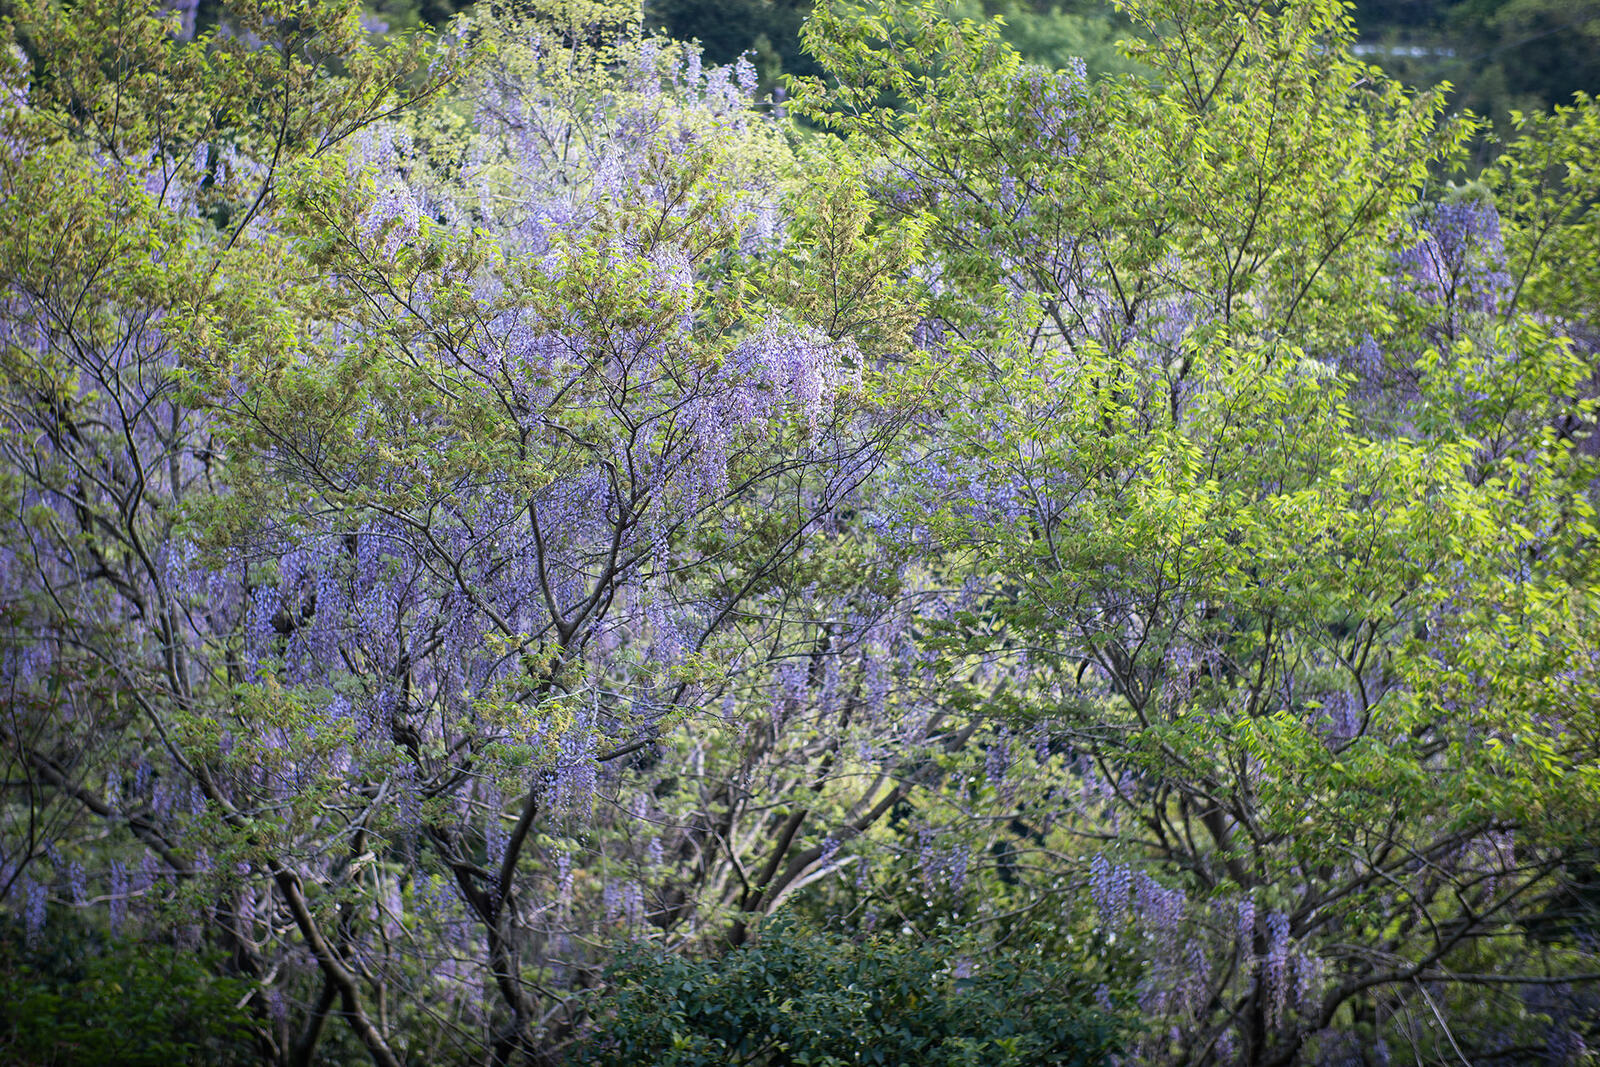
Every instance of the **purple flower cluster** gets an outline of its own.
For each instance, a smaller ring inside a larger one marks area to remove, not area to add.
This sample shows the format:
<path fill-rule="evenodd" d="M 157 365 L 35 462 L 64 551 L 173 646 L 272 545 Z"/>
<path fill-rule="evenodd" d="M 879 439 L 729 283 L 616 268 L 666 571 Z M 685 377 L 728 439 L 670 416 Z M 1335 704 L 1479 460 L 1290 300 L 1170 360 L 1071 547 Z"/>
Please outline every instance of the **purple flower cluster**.
<path fill-rule="evenodd" d="M 601 894 L 607 922 L 612 923 L 620 921 L 630 928 L 636 927 L 642 923 L 645 911 L 644 893 L 639 883 L 631 880 L 607 881 Z"/>
<path fill-rule="evenodd" d="M 109 928 L 113 937 L 120 935 L 126 923 L 128 900 L 130 893 L 129 877 L 126 866 L 119 861 L 114 860 L 110 866 L 108 907 L 109 915 Z"/>
<path fill-rule="evenodd" d="M 593 722 L 580 717 L 562 735 L 559 746 L 559 753 L 551 778 L 551 807 L 555 810 L 570 815 L 585 816 L 590 812 L 598 782 L 598 767 L 595 762 L 596 746 Z"/>
<path fill-rule="evenodd" d="M 27 939 L 31 943 L 37 943 L 42 936 L 46 921 L 48 893 L 46 886 L 30 878 L 25 878 L 20 882 L 24 904 L 24 920 Z"/>
<path fill-rule="evenodd" d="M 936 845 L 936 831 L 931 827 L 924 826 L 919 832 L 918 865 L 925 890 L 930 896 L 946 891 L 957 894 L 963 889 L 969 871 L 970 857 L 967 847 L 959 842 L 949 848 L 941 848 Z"/>
<path fill-rule="evenodd" d="M 1044 721 L 1040 721 L 1035 726 L 1033 738 L 1033 749 L 1036 762 L 1042 767 L 1048 764 L 1051 755 L 1052 739 L 1049 724 Z"/>
<path fill-rule="evenodd" d="M 1012 105 L 1017 112 L 1018 127 L 1033 131 L 1033 147 L 1054 158 L 1063 159 L 1076 153 L 1079 139 L 1076 124 L 1079 108 L 1087 83 L 1086 69 L 1081 61 L 1074 61 L 1065 69 L 1053 70 L 1042 67 L 1029 67 L 1019 81 Z"/>
<path fill-rule="evenodd" d="M 1496 313 L 1511 284 L 1505 266 L 1498 213 L 1492 204 L 1466 199 L 1432 205 L 1417 221 L 1417 240 L 1397 255 L 1397 263 L 1410 289 L 1424 300 L 1468 311 Z"/>
<path fill-rule="evenodd" d="M 1125 921 L 1133 886 L 1133 873 L 1129 867 L 1112 863 L 1102 854 L 1096 854 L 1090 865 L 1090 894 L 1097 911 L 1101 929 L 1113 933 L 1121 929 Z"/>
<path fill-rule="evenodd" d="M 805 661 L 794 656 L 785 660 L 778 666 L 769 709 L 769 713 L 774 729 L 781 728 L 782 724 L 799 711 L 805 700 L 809 684 L 808 667 Z"/>
<path fill-rule="evenodd" d="M 852 371 L 845 365 L 848 359 L 859 369 L 861 359 L 848 342 L 836 342 L 815 329 L 794 327 L 771 317 L 733 352 L 731 364 L 747 387 L 738 398 L 736 410 L 746 424 L 765 417 L 772 411 L 773 397 L 789 401 L 803 413 L 812 431 L 831 406 L 833 394 L 852 379 Z"/>
<path fill-rule="evenodd" d="M 1186 914 L 1187 898 L 1182 889 L 1163 887 L 1144 871 L 1140 871 L 1134 878 L 1133 906 L 1135 914 L 1144 930 L 1165 939 L 1173 937 Z"/>
<path fill-rule="evenodd" d="M 1544 1062 L 1555 1067 L 1571 1067 L 1588 1062 L 1590 1049 L 1582 1034 L 1578 1030 L 1566 1025 L 1558 1025 L 1551 1028 L 1543 1054 Z"/>
<path fill-rule="evenodd" d="M 1270 1025 L 1278 1026 L 1288 1002 L 1289 976 L 1289 918 L 1282 913 L 1274 911 L 1266 916 L 1267 940 L 1267 951 L 1263 964 L 1266 991 L 1268 999 Z"/>
<path fill-rule="evenodd" d="M 1253 898 L 1247 896 L 1240 899 L 1235 907 L 1234 935 L 1237 955 L 1241 963 L 1241 971 L 1247 970 L 1249 961 L 1254 958 L 1254 941 L 1256 934 L 1257 912 Z"/>
<path fill-rule="evenodd" d="M 691 211 L 674 179 L 679 163 L 697 164 L 701 145 L 709 137 L 743 137 L 764 120 L 752 107 L 760 79 L 752 62 L 744 56 L 729 67 L 705 66 L 699 48 L 626 34 L 614 43 L 621 61 L 611 95 L 580 104 L 545 80 L 545 70 L 562 71 L 572 59 L 573 40 L 558 44 L 540 34 L 529 47 L 531 63 L 514 76 L 502 68 L 486 74 L 479 89 L 478 142 L 469 158 L 468 179 L 476 187 L 478 215 L 534 253 L 549 249 L 555 231 L 580 232 L 604 201 L 655 204 L 671 217 Z M 723 184 L 734 214 L 768 201 L 770 190 L 747 174 Z"/>
<path fill-rule="evenodd" d="M 1203 1011 L 1210 996 L 1211 963 L 1205 947 L 1199 939 L 1190 939 L 1185 950 L 1183 987 L 1186 1004 L 1191 1013 L 1198 1015 Z"/>
<path fill-rule="evenodd" d="M 420 209 L 411 191 L 399 181 L 392 181 L 378 196 L 359 220 L 361 230 L 366 239 L 373 240 L 382 237 L 382 255 L 391 260 L 403 245 L 416 240 L 420 234 Z"/>
<path fill-rule="evenodd" d="M 1321 958 L 1301 952 L 1294 956 L 1294 999 L 1296 1011 L 1305 1018 L 1314 1018 L 1320 1006 L 1319 999 L 1322 989 L 1323 964 Z"/>
<path fill-rule="evenodd" d="M 1008 773 L 1012 765 L 1012 757 L 1010 745 L 1010 731 L 1002 726 L 997 732 L 995 740 L 987 747 L 985 759 L 985 774 L 990 787 L 999 792 L 1005 787 Z"/>

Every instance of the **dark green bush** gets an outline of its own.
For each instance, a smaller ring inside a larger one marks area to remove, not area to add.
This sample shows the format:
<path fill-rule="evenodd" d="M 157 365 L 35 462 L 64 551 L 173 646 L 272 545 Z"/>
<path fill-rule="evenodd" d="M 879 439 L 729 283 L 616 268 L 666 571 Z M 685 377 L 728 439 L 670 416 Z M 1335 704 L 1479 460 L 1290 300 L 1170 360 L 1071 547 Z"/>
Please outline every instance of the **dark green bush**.
<path fill-rule="evenodd" d="M 245 980 L 218 976 L 205 956 L 168 945 L 102 941 L 68 930 L 46 935 L 44 943 L 27 946 L 14 928 L 0 930 L 0 1062 L 25 1067 L 48 1064 L 52 1067 L 175 1067 L 184 1063 L 217 1067 L 258 1062 L 246 1010 L 238 1006 L 251 985 Z"/>
<path fill-rule="evenodd" d="M 863 1064 L 915 1067 L 1040 1067 L 1102 1064 L 1118 1048 L 1119 1021 L 1095 1008 L 1089 980 L 1043 959 L 997 954 L 966 960 L 951 943 L 885 936 L 859 941 L 836 934 L 808 930 L 780 917 L 764 926 L 758 941 L 717 958 L 691 958 L 644 945 L 623 953 L 610 971 L 608 988 L 595 1002 L 595 1028 L 576 1061 L 596 1065 L 683 1067 L 732 1064 L 773 1067 Z"/>

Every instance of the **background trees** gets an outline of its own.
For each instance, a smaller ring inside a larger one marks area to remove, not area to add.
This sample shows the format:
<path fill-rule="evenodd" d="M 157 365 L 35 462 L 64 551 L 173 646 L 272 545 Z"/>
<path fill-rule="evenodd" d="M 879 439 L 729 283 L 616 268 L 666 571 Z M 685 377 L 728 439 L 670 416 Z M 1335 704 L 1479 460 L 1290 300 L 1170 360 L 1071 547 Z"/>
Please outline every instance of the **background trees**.
<path fill-rule="evenodd" d="M 89 974 L 132 944 L 203 952 L 197 990 L 239 990 L 233 1014 L 185 1046 L 287 1063 L 717 1057 L 759 1020 L 751 1063 L 846 1054 L 861 1017 L 885 1033 L 857 1053 L 1092 1062 L 1118 1041 L 1139 1062 L 1293 1063 L 1394 1050 L 1488 1061 L 1589 1040 L 1595 773 L 1590 315 L 1592 103 L 1523 121 L 1524 138 L 1472 189 L 1437 185 L 1470 131 L 1353 58 L 1344 9 L 1315 0 L 1270 7 L 1132 6 L 1138 77 L 1026 66 L 992 27 L 919 6 L 818 12 L 806 40 L 826 79 L 795 83 L 795 111 L 838 136 L 799 132 L 762 95 L 761 72 L 643 32 L 638 9 L 606 3 L 479 10 L 440 42 L 370 32 L 347 5 L 241 6 L 197 20 L 95 4 L 22 6 L 12 20 L 3 139 L 6 790 L 0 880 L 20 975 Z M 988 996 L 1009 1007 L 982 1033 L 970 1013 Z M 66 928 L 73 959 L 50 962 L 45 939 Z M 19 1018 L 12 1045 L 43 1048 Z"/>
<path fill-rule="evenodd" d="M 1573 93 L 1600 89 L 1600 70 L 1595 64 L 1596 9 L 1590 0 L 1461 2 L 1449 0 L 1359 0 L 1352 10 L 1359 37 L 1354 52 L 1414 89 L 1449 83 L 1451 107 L 1471 110 L 1489 119 L 1502 137 L 1510 130 L 1512 111 L 1540 111 L 1570 102 Z M 1026 60 L 1057 68 L 1082 59 L 1093 75 L 1128 71 L 1137 66 L 1116 47 L 1117 41 L 1142 31 L 1120 4 L 1088 0 L 987 0 L 953 7 L 951 13 L 981 21 L 997 16 L 1004 19 L 1003 36 Z M 818 71 L 800 46 L 800 28 L 812 5 L 752 1 L 737 5 L 697 3 L 686 0 L 654 0 L 645 7 L 652 22 L 678 38 L 703 40 L 710 56 L 729 62 L 745 48 L 754 51 L 763 70 L 808 76 Z M 1495 152 L 1486 139 L 1475 154 L 1475 166 L 1486 164 Z"/>

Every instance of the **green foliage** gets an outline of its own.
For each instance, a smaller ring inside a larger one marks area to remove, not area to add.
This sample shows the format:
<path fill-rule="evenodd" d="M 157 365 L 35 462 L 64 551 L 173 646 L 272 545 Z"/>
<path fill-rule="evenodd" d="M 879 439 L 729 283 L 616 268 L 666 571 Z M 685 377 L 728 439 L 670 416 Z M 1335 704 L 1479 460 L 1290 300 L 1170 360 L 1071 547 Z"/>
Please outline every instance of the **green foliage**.
<path fill-rule="evenodd" d="M 1435 125 L 1442 101 L 1438 95 L 1409 96 L 1340 50 L 1351 31 L 1342 7 L 1299 4 L 1277 17 L 1245 21 L 1211 8 L 1152 4 L 1129 8 L 1130 17 L 1152 35 L 1130 51 L 1158 80 L 1126 77 L 1095 84 L 1025 65 L 992 24 L 950 21 L 942 8 L 913 6 L 880 13 L 844 8 L 818 13 L 809 30 L 813 46 L 839 85 L 808 81 L 796 85 L 796 107 L 827 128 L 869 141 L 882 156 L 880 180 L 897 208 L 929 213 L 947 296 L 936 306 L 942 317 L 989 338 L 1005 330 L 1035 346 L 1090 335 L 1110 351 L 1119 347 L 1121 331 L 1166 301 L 1177 301 L 1235 333 L 1291 331 L 1307 345 L 1324 329 L 1344 329 L 1382 279 L 1388 238 L 1433 164 L 1448 157 L 1465 130 Z M 1071 277 L 1081 270 L 1094 271 L 1110 306 L 1099 310 Z"/>
<path fill-rule="evenodd" d="M 1096 1009 L 1085 978 L 1054 960 L 1017 952 L 967 957 L 958 943 L 920 942 L 893 933 L 859 938 L 805 928 L 780 914 L 764 924 L 756 940 L 717 958 L 693 958 L 646 945 L 624 950 L 608 973 L 608 988 L 595 1000 L 594 1032 L 576 1062 L 620 1066 L 646 1063 L 672 1067 L 732 1064 L 768 1067 L 880 1064 L 886 1067 L 1090 1067 L 1106 1063 L 1118 1048 L 1118 1020 Z"/>
<path fill-rule="evenodd" d="M 970 3 L 955 10 L 974 19 L 1000 17 L 1002 37 L 1027 61 L 1052 69 L 1068 69 L 1081 64 L 1092 78 L 1138 72 L 1140 68 L 1117 44 L 1135 33 L 1135 28 L 1114 4 L 1069 0 L 1065 3 L 1042 0 L 987 0 L 983 4 Z"/>
<path fill-rule="evenodd" d="M 1600 279 L 1582 266 L 1600 260 L 1600 99 L 1580 93 L 1571 106 L 1556 107 L 1548 113 L 1515 113 L 1512 119 L 1514 138 L 1497 161 L 1483 174 L 1483 182 L 1493 191 L 1502 214 L 1515 301 L 1531 311 L 1556 317 L 1571 328 L 1590 328 L 1600 314 Z"/>
<path fill-rule="evenodd" d="M 147 1067 L 187 1064 L 223 1066 L 258 1062 L 252 1015 L 244 1006 L 254 986 L 248 980 L 218 976 L 220 961 L 209 955 L 167 945 L 97 941 L 75 931 L 52 930 L 43 944 L 25 945 L 17 928 L 9 927 L 0 943 L 0 1056 L 16 1066 L 97 1067 L 108 1064 Z"/>
<path fill-rule="evenodd" d="M 364 34 L 349 3 L 240 4 L 232 29 L 181 41 L 172 17 L 98 0 L 8 7 L 0 132 L 0 500 L 8 582 L 2 594 L 4 865 L 30 948 L 7 942 L 6 1051 L 25 1062 L 227 1062 L 249 1038 L 279 1064 L 362 1054 L 383 1065 L 552 1055 L 594 1022 L 580 1055 L 598 1063 L 1101 1063 L 1116 1049 L 1143 1062 L 1282 1064 L 1334 1057 L 1342 1039 L 1485 1057 L 1583 1030 L 1577 994 L 1541 1003 L 1518 983 L 1552 987 L 1593 970 L 1600 634 L 1592 383 L 1600 240 L 1596 101 L 1520 117 L 1506 154 L 1472 186 L 1438 187 L 1476 127 L 1354 57 L 1350 11 L 1332 0 L 1262 4 L 1132 0 L 1116 18 L 1022 5 L 829 5 L 804 30 L 819 76 L 794 81 L 796 114 L 840 136 L 819 137 L 748 106 L 751 78 L 646 33 L 628 0 L 485 5 L 437 53 L 421 38 Z M 48 942 L 68 902 L 157 932 L 150 950 Z M 171 952 L 164 927 L 199 916 L 227 956 Z M 728 33 L 797 22 L 799 7 L 722 8 Z M 1096 982 L 1141 1005 L 1134 1034 L 1090 1005 Z M 637 938 L 588 1000 L 620 928 Z"/>
<path fill-rule="evenodd" d="M 1515 932 L 1566 891 L 1561 867 L 1595 830 L 1600 773 L 1591 744 L 1596 578 L 1592 459 L 1572 446 L 1577 428 L 1592 425 L 1588 361 L 1562 331 L 1591 329 L 1587 275 L 1572 266 L 1592 258 L 1586 109 L 1535 122 L 1491 180 L 1506 189 L 1508 266 L 1527 281 L 1522 309 L 1471 298 L 1472 271 L 1494 271 L 1498 246 L 1471 239 L 1469 199 L 1442 215 L 1417 206 L 1435 168 L 1456 162 L 1469 126 L 1442 122 L 1442 93 L 1411 94 L 1348 54 L 1354 30 L 1342 5 L 1309 1 L 1267 7 L 1149 2 L 1126 7 L 1143 34 L 1128 50 L 1152 76 L 1086 83 L 1026 67 L 993 26 L 954 20 L 942 7 L 830 8 L 808 32 L 836 85 L 799 84 L 798 109 L 880 154 L 879 204 L 926 225 L 936 311 L 956 373 L 901 484 L 906 536 L 925 536 L 940 549 L 929 567 L 983 593 L 969 610 L 929 624 L 925 647 L 940 653 L 946 708 L 985 710 L 1017 730 L 1051 730 L 1064 744 L 1086 799 L 1065 828 L 1033 845 L 1045 871 L 1071 870 L 1084 849 L 1103 851 L 1096 897 L 1115 902 L 1108 872 L 1121 862 L 1191 900 L 1183 931 L 1150 935 L 1214 961 L 1202 995 L 1172 976 L 1198 964 L 1154 943 L 1138 985 L 1153 1018 L 1136 1054 L 1155 1063 L 1242 1046 L 1243 1063 L 1309 1056 L 1329 1024 L 1406 1002 L 1416 974 L 1582 967 L 1580 938 L 1545 959 Z M 1493 881 L 1455 856 L 1515 833 L 1518 861 Z M 1332 969 L 1291 1012 L 1282 989 L 1291 955 Z M 1528 1028 L 1535 1013 L 1514 1004 L 1463 1039 L 1494 1047 L 1494 1027 Z M 1282 917 L 1237 939 L 1226 918 L 1240 908 Z M 1377 381 L 1350 353 L 1377 345 L 1390 375 Z M 945 790 L 952 809 L 979 796 L 970 778 Z M 1120 907 L 1100 903 L 1099 931 L 1117 935 Z M 995 682 L 995 664 L 1026 664 L 1015 686 Z M 1033 893 L 1062 893 L 1060 877 L 1039 873 Z"/>
<path fill-rule="evenodd" d="M 780 76 L 814 76 L 822 72 L 812 52 L 803 46 L 803 26 L 814 6 L 808 0 L 652 0 L 645 5 L 648 21 L 676 39 L 702 41 L 709 59 L 726 63 L 749 51 L 762 75 L 763 89 L 769 90 L 780 85 Z M 1065 3 L 1041 3 L 1034 0 L 971 0 L 951 8 L 952 14 L 981 20 L 997 16 L 1003 18 L 1003 36 L 1028 61 L 1059 69 L 1083 63 L 1094 77 L 1139 69 L 1115 45 L 1133 30 L 1111 4 L 1081 0 Z"/>

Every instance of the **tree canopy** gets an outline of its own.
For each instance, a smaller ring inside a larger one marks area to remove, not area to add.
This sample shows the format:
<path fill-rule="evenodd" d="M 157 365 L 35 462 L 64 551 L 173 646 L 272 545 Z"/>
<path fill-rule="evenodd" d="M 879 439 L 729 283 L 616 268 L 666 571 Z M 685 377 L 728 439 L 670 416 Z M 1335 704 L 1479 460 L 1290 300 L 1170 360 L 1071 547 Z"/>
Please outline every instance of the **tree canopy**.
<path fill-rule="evenodd" d="M 378 24 L 348 0 L 261 0 L 174 9 L 100 0 L 22 0 L 0 22 L 0 761 L 0 1049 L 17 1062 L 999 1064 L 1587 1063 L 1600 1036 L 1600 554 L 1595 515 L 1599 111 L 1593 98 L 1507 117 L 1508 143 L 1480 169 L 1482 122 L 1372 66 L 1338 1 L 1128 0 L 1120 53 L 1030 62 L 992 21 L 932 2 L 822 6 L 804 21 L 802 77 L 664 37 L 626 0 L 483 4 L 437 32 Z"/>

